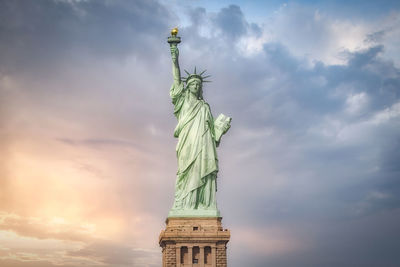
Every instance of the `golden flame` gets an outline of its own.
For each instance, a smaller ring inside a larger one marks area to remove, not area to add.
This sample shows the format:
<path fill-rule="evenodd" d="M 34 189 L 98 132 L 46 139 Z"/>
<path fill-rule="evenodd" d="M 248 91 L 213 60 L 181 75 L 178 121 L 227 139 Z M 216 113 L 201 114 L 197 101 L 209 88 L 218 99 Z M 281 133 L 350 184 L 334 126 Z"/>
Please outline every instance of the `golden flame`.
<path fill-rule="evenodd" d="M 176 27 L 171 30 L 171 34 L 172 36 L 176 36 L 178 33 L 178 28 Z"/>

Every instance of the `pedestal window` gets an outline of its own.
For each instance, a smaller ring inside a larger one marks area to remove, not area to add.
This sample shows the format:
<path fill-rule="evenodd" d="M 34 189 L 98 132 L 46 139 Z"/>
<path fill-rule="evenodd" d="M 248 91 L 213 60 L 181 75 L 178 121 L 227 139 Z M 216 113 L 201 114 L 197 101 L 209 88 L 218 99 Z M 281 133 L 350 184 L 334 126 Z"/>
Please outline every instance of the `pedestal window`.
<path fill-rule="evenodd" d="M 197 264 L 199 263 L 200 249 L 198 246 L 194 246 L 196 247 L 193 247 L 192 262 L 193 264 Z"/>
<path fill-rule="evenodd" d="M 211 264 L 212 260 L 211 255 L 211 248 L 210 246 L 206 246 L 204 249 L 204 263 L 207 264 Z"/>
<path fill-rule="evenodd" d="M 181 248 L 181 253 L 180 251 L 181 258 L 180 263 L 183 264 L 187 264 L 189 263 L 188 254 L 188 247 L 184 247 L 186 246 L 182 247 Z"/>

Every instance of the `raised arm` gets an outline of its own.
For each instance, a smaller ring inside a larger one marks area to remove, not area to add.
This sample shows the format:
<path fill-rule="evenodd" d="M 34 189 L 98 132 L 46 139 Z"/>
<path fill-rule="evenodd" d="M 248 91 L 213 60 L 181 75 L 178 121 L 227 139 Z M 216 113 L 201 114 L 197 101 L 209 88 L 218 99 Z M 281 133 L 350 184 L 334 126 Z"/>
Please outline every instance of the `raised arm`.
<path fill-rule="evenodd" d="M 179 52 L 178 48 L 176 44 L 171 44 L 170 47 L 172 59 L 172 66 L 173 72 L 174 84 L 177 86 L 181 84 L 181 76 L 179 64 L 178 60 L 179 56 Z"/>

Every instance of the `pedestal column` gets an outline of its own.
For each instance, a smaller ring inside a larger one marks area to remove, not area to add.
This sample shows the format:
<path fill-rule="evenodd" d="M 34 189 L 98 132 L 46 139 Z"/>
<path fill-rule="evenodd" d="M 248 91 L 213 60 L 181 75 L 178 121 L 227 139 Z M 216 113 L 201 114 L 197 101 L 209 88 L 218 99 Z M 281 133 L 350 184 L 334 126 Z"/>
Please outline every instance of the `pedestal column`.
<path fill-rule="evenodd" d="M 176 246 L 176 265 L 177 267 L 181 267 L 181 248 L 180 246 Z"/>
<path fill-rule="evenodd" d="M 199 258 L 199 267 L 204 267 L 204 246 L 200 246 L 199 249 L 200 249 Z"/>
<path fill-rule="evenodd" d="M 193 246 L 188 246 L 188 252 L 189 264 L 188 266 L 192 267 L 193 265 Z"/>
<path fill-rule="evenodd" d="M 212 267 L 216 267 L 217 266 L 216 263 L 216 246 L 211 246 L 211 253 L 212 263 Z"/>

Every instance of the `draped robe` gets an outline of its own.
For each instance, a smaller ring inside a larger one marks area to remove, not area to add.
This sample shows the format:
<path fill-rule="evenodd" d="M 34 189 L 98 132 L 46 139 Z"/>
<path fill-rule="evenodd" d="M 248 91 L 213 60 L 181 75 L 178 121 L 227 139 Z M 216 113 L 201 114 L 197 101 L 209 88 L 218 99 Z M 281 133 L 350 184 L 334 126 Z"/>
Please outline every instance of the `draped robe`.
<path fill-rule="evenodd" d="M 203 99 L 196 99 L 190 96 L 191 92 L 181 83 L 178 85 L 173 84 L 171 88 L 170 93 L 174 107 L 174 114 L 178 121 L 177 125 L 174 132 L 174 136 L 178 138 L 176 149 L 178 164 L 175 192 L 175 201 L 172 210 L 190 210 L 197 209 L 216 210 L 216 180 L 218 169 L 218 162 L 214 129 L 214 120 L 208 104 Z"/>

